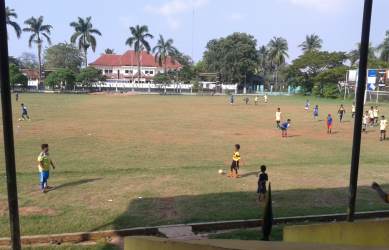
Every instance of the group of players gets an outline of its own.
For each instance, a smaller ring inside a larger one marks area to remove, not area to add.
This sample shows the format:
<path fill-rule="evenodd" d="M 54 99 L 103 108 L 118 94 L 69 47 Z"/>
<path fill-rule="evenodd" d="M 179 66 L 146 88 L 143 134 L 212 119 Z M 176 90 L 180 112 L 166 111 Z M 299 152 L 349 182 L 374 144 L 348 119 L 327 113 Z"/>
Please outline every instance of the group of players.
<path fill-rule="evenodd" d="M 371 106 L 371 108 L 364 113 L 363 120 L 363 132 L 367 133 L 368 127 L 374 127 L 379 126 L 380 130 L 380 141 L 386 141 L 386 130 L 388 122 L 383 114 L 379 120 L 380 111 L 378 106 Z M 259 175 L 257 193 L 260 201 L 265 200 L 267 191 L 266 186 L 268 179 L 266 171 L 266 165 L 261 165 Z M 240 149 L 240 144 L 235 144 L 230 171 L 227 175 L 229 177 L 239 178 L 238 169 L 239 171 L 239 163 L 241 159 L 239 151 Z M 291 123 L 291 119 L 288 119 L 284 122 L 282 122 L 282 115 L 281 108 L 278 107 L 275 114 L 276 127 L 281 130 L 281 134 L 282 138 L 288 138 L 288 130 Z M 331 114 L 329 113 L 326 118 L 327 133 L 332 135 L 332 131 L 334 120 Z M 340 123 L 342 123 L 347 111 L 342 103 L 337 112 Z M 319 106 L 315 105 L 313 109 L 313 119 L 318 121 L 319 113 Z M 304 108 L 306 112 L 310 112 L 310 101 L 306 100 Z M 355 119 L 356 108 L 355 103 L 353 103 L 351 109 L 352 110 L 351 117 Z M 231 95 L 229 104 L 234 105 L 234 96 Z M 259 96 L 255 96 L 254 102 L 256 106 L 259 100 Z M 249 98 L 245 97 L 243 100 L 247 106 L 249 102 Z M 268 103 L 268 97 L 265 93 L 263 102 Z M 373 189 L 379 190 L 380 188 L 377 184 L 373 184 Z M 386 201 L 389 202 L 389 195 L 385 194 Z M 381 194 L 382 198 L 385 195 Z M 382 189 L 380 193 L 383 193 Z"/>

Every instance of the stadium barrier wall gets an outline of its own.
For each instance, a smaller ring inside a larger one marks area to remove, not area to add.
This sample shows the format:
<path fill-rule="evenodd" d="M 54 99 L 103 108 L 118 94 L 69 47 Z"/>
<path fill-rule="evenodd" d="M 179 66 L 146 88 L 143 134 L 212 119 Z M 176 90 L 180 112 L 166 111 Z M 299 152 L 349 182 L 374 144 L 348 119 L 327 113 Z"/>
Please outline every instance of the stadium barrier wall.
<path fill-rule="evenodd" d="M 256 241 L 226 240 L 212 240 L 180 241 L 171 240 L 162 238 L 148 237 L 126 237 L 124 243 L 124 249 L 127 250 L 230 250 L 282 250 L 313 250 L 311 249 L 320 250 L 362 250 L 358 247 L 346 246 L 332 246 L 315 244 L 297 243 L 274 242 Z M 380 250 L 384 248 L 368 248 L 371 250 Z"/>
<path fill-rule="evenodd" d="M 351 223 L 347 222 L 334 223 L 291 226 L 284 227 L 284 234 L 283 232 L 284 241 L 289 242 L 315 243 L 322 244 L 331 244 L 355 246 L 372 247 L 389 247 L 389 219 L 381 219 L 379 220 L 371 220 L 359 221 Z"/>

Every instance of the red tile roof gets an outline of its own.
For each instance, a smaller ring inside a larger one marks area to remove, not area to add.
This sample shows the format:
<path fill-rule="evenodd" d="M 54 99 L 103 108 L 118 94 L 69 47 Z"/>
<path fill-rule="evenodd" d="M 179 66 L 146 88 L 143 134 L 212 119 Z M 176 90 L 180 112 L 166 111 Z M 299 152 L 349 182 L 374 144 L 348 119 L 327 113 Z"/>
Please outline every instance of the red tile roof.
<path fill-rule="evenodd" d="M 135 51 L 130 50 L 122 55 L 110 54 L 104 54 L 102 55 L 92 63 L 89 65 L 94 66 L 137 66 L 137 57 Z M 160 67 L 158 63 L 154 61 L 155 59 L 154 55 L 148 53 L 143 51 L 141 54 L 141 65 L 144 67 Z M 182 67 L 178 62 L 173 63 L 169 58 L 167 61 L 167 69 L 177 69 Z"/>

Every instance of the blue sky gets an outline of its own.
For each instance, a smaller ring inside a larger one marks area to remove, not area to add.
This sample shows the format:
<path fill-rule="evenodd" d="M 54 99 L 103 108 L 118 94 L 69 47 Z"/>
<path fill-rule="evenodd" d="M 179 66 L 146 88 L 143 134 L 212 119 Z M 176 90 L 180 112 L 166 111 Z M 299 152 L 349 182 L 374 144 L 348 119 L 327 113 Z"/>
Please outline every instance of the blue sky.
<path fill-rule="evenodd" d="M 92 16 L 93 25 L 102 32 L 103 36 L 99 38 L 96 53 L 89 52 L 89 61 L 95 59 L 107 48 L 114 48 L 116 53 L 121 53 L 128 49 L 123 43 L 129 35 L 129 27 L 138 24 L 145 24 L 149 26 L 150 32 L 156 36 L 161 33 L 165 37 L 173 38 L 177 48 L 189 55 L 193 55 L 195 60 L 201 59 L 206 43 L 211 39 L 222 37 L 234 32 L 247 32 L 253 35 L 258 41 L 259 45 L 265 44 L 274 36 L 282 36 L 288 40 L 290 59 L 296 58 L 301 52 L 298 46 L 304 39 L 306 34 L 316 33 L 321 36 L 324 41 L 324 49 L 329 50 L 346 51 L 351 50 L 360 39 L 361 21 L 363 0 L 214 0 L 144 0 L 140 1 L 126 0 L 7 0 L 6 4 L 18 13 L 18 21 L 21 25 L 28 17 L 43 15 L 46 22 L 53 25 L 52 37 L 53 43 L 68 41 L 72 31 L 69 23 L 79 17 Z M 389 0 L 374 0 L 371 40 L 375 45 L 382 41 L 386 30 L 389 30 Z M 35 53 L 35 49 L 27 48 L 28 34 L 23 34 L 21 39 L 16 39 L 14 33 L 10 32 L 10 55 L 18 56 L 23 52 L 30 52 Z M 156 38 L 150 43 L 155 44 Z M 193 9 L 195 14 L 193 23 Z"/>

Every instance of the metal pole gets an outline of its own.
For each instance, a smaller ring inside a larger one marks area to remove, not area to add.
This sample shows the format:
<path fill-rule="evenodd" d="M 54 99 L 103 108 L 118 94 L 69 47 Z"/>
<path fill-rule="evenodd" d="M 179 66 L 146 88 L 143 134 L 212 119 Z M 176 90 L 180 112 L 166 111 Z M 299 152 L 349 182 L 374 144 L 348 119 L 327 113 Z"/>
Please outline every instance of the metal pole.
<path fill-rule="evenodd" d="M 13 131 L 12 112 L 9 76 L 8 53 L 8 41 L 6 27 L 5 4 L 5 0 L 0 0 L 0 73 L 1 95 L 3 126 L 3 128 L 5 159 L 7 182 L 8 200 L 10 224 L 10 229 L 12 245 L 13 250 L 21 250 L 20 235 L 19 215 L 18 208 L 18 203 L 15 160 Z"/>
<path fill-rule="evenodd" d="M 348 222 L 354 221 L 355 207 L 357 191 L 358 174 L 360 155 L 361 138 L 362 126 L 362 121 L 364 105 L 364 97 L 366 85 L 367 71 L 368 55 L 369 43 L 370 29 L 372 10 L 373 0 L 365 0 L 364 7 L 362 30 L 361 40 L 360 55 L 357 91 L 356 96 L 356 109 L 353 142 L 351 165 L 349 193 Z"/>

